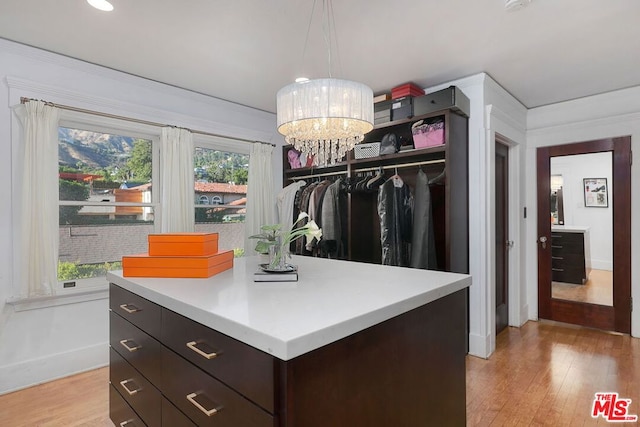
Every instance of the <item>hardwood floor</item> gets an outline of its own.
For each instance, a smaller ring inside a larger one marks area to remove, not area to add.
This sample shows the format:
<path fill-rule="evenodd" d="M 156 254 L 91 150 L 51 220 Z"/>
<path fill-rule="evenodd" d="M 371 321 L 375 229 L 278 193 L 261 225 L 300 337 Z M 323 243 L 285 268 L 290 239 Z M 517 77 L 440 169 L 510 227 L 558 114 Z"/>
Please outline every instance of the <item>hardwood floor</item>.
<path fill-rule="evenodd" d="M 596 419 L 590 418 L 595 392 L 618 392 L 621 398 L 632 399 L 629 413 L 640 416 L 640 339 L 589 329 L 545 321 L 541 322 L 529 322 L 521 328 L 507 328 L 497 337 L 496 352 L 487 360 L 471 357 L 467 357 L 467 426 L 587 426 L 608 424 L 602 417 Z"/>
<path fill-rule="evenodd" d="M 544 321 L 527 323 L 521 328 L 507 328 L 497 337 L 496 351 L 489 360 L 467 356 L 467 426 L 587 426 L 607 424 L 603 418 L 592 419 L 590 415 L 595 392 L 618 392 L 621 398 L 632 399 L 629 413 L 640 416 L 640 339 L 573 326 Z M 0 396 L 0 426 L 25 427 L 62 427 L 114 427 L 108 418 L 108 367 L 96 370 Z"/>
<path fill-rule="evenodd" d="M 588 281 L 583 285 L 573 284 L 558 282 L 552 282 L 552 298 L 591 303 L 595 304 L 613 306 L 613 271 L 601 270 L 592 269 Z"/>

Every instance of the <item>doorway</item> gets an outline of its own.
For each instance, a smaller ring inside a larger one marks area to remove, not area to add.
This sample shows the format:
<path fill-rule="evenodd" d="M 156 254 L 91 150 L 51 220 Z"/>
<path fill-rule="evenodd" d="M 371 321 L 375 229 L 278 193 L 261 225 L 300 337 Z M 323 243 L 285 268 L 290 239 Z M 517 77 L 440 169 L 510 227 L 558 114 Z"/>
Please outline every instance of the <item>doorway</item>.
<path fill-rule="evenodd" d="M 500 142 L 496 139 L 495 148 L 495 298 L 496 310 L 495 315 L 496 335 L 508 326 L 509 317 L 508 294 L 508 280 L 509 276 L 508 261 L 508 251 L 511 245 L 509 239 L 509 223 L 508 206 L 509 208 L 508 189 L 509 165 L 508 160 L 509 148 L 504 144 Z"/>
<path fill-rule="evenodd" d="M 539 317 L 606 330 L 630 333 L 631 317 L 631 137 L 620 137 L 558 146 L 537 148 L 538 214 L 538 293 Z M 603 295 L 586 297 L 591 289 L 596 289 L 596 281 Z M 605 289 L 608 281 L 612 289 Z M 602 230 L 609 229 L 608 235 Z M 607 257 L 607 247 L 611 248 Z"/>

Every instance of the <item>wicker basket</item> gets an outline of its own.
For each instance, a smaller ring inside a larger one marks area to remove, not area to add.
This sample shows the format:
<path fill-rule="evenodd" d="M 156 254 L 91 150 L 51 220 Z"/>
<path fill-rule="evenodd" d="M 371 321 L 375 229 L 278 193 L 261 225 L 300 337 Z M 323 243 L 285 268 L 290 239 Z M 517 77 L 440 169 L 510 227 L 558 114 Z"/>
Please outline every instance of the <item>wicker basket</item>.
<path fill-rule="evenodd" d="M 380 142 L 374 142 L 370 143 L 359 144 L 354 147 L 354 154 L 356 159 L 361 159 L 366 158 L 375 157 L 380 155 Z"/>

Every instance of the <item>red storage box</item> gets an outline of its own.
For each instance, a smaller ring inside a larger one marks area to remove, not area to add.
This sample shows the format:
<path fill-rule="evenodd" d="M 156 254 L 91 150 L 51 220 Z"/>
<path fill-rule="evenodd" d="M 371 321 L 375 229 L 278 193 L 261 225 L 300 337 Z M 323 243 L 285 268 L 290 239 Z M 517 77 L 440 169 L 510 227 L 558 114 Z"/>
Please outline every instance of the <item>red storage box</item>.
<path fill-rule="evenodd" d="M 148 235 L 149 251 L 149 256 L 204 256 L 216 254 L 218 251 L 218 233 L 164 233 L 162 234 L 152 234 Z"/>
<path fill-rule="evenodd" d="M 392 94 L 391 92 L 392 99 L 397 99 L 402 97 L 411 96 L 415 97 L 424 95 L 425 93 L 423 89 L 412 83 L 408 83 L 403 85 L 398 86 L 392 89 Z"/>
<path fill-rule="evenodd" d="M 421 120 L 412 125 L 412 131 L 414 146 L 415 149 L 441 145 L 445 143 L 445 124 L 443 120 L 432 123 L 425 123 Z"/>
<path fill-rule="evenodd" d="M 232 268 L 234 256 L 233 251 L 228 251 L 220 253 L 206 256 L 152 256 L 148 254 L 142 254 L 126 256 L 122 257 L 123 277 L 129 277 L 186 278 L 206 278 Z"/>

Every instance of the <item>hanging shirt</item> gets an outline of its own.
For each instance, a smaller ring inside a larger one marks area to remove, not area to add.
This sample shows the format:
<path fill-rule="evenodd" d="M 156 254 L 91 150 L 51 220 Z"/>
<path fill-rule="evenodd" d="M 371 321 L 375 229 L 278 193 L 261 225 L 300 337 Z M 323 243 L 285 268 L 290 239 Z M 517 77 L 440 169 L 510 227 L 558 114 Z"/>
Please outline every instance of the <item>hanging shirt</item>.
<path fill-rule="evenodd" d="M 378 196 L 378 212 L 380 219 L 380 226 L 382 250 L 382 265 L 409 266 L 411 249 L 412 199 L 410 191 L 399 176 L 395 175 L 381 186 Z"/>
<path fill-rule="evenodd" d="M 437 263 L 432 211 L 431 200 L 431 195 L 427 175 L 421 170 L 419 170 L 416 179 L 416 183 L 414 193 L 413 219 L 411 257 L 410 266 L 414 268 L 429 269 L 437 269 Z"/>

